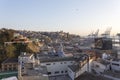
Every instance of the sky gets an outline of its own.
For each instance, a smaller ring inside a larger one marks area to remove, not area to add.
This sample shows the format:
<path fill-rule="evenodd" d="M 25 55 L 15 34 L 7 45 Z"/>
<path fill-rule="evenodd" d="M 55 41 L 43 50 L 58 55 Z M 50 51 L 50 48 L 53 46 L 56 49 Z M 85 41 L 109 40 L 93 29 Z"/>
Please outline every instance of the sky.
<path fill-rule="evenodd" d="M 58 31 L 62 30 L 73 34 L 86 35 L 91 34 L 89 33 L 94 32 L 98 29 L 99 29 L 101 34 L 102 33 L 109 27 L 112 27 L 112 31 L 111 34 L 114 35 L 120 32 L 120 0 L 0 0 L 0 28 L 8 28 L 25 30 L 44 31 Z"/>

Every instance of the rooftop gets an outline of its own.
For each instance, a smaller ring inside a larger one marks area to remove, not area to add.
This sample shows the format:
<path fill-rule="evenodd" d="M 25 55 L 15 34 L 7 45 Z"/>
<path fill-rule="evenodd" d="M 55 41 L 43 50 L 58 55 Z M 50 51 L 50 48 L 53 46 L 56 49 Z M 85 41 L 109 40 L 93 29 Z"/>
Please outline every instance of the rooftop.
<path fill-rule="evenodd" d="M 111 61 L 120 61 L 120 59 L 115 58 Z"/>
<path fill-rule="evenodd" d="M 22 76 L 36 76 L 40 75 L 47 74 L 47 68 L 44 66 L 35 66 L 35 68 L 33 69 L 27 69 L 27 71 L 25 75 Z"/>
<path fill-rule="evenodd" d="M 57 58 L 53 57 L 55 58 L 49 58 L 39 59 L 41 63 L 42 61 L 43 63 L 46 62 L 51 62 L 64 61 L 73 61 L 74 59 L 74 57 L 55 57 Z"/>
<path fill-rule="evenodd" d="M 86 72 L 84 73 L 75 79 L 76 80 L 112 80 L 107 78 L 106 78 L 102 76 L 98 76 L 91 73 L 88 73 Z"/>
<path fill-rule="evenodd" d="M 120 71 L 108 71 L 104 72 L 104 74 L 117 78 L 120 78 Z"/>
<path fill-rule="evenodd" d="M 2 64 L 7 63 L 18 63 L 18 59 L 16 58 L 9 58 L 5 60 L 5 62 L 4 60 Z"/>
<path fill-rule="evenodd" d="M 79 65 L 70 65 L 69 68 L 74 72 L 79 71 L 80 67 Z"/>
<path fill-rule="evenodd" d="M 102 59 L 99 59 L 96 61 L 104 65 L 109 65 L 111 63 L 109 62 L 108 62 Z"/>
<path fill-rule="evenodd" d="M 29 57 L 34 54 L 27 53 L 23 53 L 19 56 L 22 57 Z"/>
<path fill-rule="evenodd" d="M 71 80 L 71 78 L 67 75 L 59 75 L 57 76 L 51 76 L 50 75 L 49 80 Z"/>
<path fill-rule="evenodd" d="M 81 53 L 77 54 L 71 57 L 49 57 L 39 58 L 40 62 L 51 62 L 64 61 L 83 61 L 87 59 L 87 55 L 85 54 L 79 54 Z"/>

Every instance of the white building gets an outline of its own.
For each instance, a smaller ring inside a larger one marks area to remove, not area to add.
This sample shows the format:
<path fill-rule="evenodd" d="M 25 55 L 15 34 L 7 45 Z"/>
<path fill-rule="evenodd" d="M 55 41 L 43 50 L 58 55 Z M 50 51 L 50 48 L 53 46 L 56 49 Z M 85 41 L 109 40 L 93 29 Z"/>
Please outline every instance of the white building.
<path fill-rule="evenodd" d="M 88 64 L 86 63 L 85 65 L 81 67 L 78 65 L 72 65 L 68 67 L 68 73 L 69 77 L 73 80 L 85 72 L 88 71 Z"/>
<path fill-rule="evenodd" d="M 58 58 L 48 59 L 42 60 L 44 59 L 40 60 L 40 66 L 46 66 L 47 68 L 48 74 L 49 76 L 53 76 L 60 75 L 67 74 L 68 70 L 68 66 L 71 65 L 75 64 L 74 58 L 73 57 L 65 58 L 60 57 L 62 58 L 60 58 L 59 56 Z"/>
<path fill-rule="evenodd" d="M 89 58 L 89 56 L 85 54 L 78 54 L 75 56 L 74 54 L 74 57 L 63 57 L 49 58 L 41 59 L 40 62 L 40 66 L 44 66 L 47 67 L 47 72 L 48 76 L 52 76 L 63 75 L 68 74 L 71 79 L 73 80 L 79 76 L 83 73 L 87 71 L 89 72 L 92 70 L 88 68 L 91 68 L 91 62 L 94 60 L 91 58 Z"/>
<path fill-rule="evenodd" d="M 110 63 L 105 61 L 101 59 L 100 60 L 94 61 L 92 63 L 92 71 L 93 69 L 96 73 L 100 74 L 110 69 Z"/>
<path fill-rule="evenodd" d="M 111 62 L 111 70 L 120 71 L 120 59 L 113 59 Z"/>
<path fill-rule="evenodd" d="M 90 72 L 91 70 L 91 64 L 93 60 L 91 56 L 91 59 L 88 55 L 81 53 L 83 54 L 79 53 L 79 54 L 77 53 L 75 54 L 73 55 L 75 56 L 69 57 L 61 57 L 47 56 L 41 57 L 37 56 L 39 62 L 38 62 L 36 67 L 34 57 L 30 56 L 28 57 L 24 55 L 20 57 L 19 58 L 20 61 L 22 65 L 21 66 L 24 68 L 24 73 L 29 74 L 29 73 L 32 69 L 34 70 L 30 73 L 36 72 L 34 71 L 40 72 L 38 73 L 42 75 L 43 74 L 49 76 L 67 75 L 73 80 L 82 74 L 87 71 Z M 41 73 L 44 71 L 46 73 Z M 23 67 L 23 63 L 24 63 L 24 67 Z M 45 70 L 42 69 L 44 68 Z M 27 64 L 28 66 L 26 66 Z M 29 65 L 28 64 L 29 62 Z"/>
<path fill-rule="evenodd" d="M 76 63 L 78 64 L 70 65 L 68 68 L 68 73 L 69 77 L 73 80 L 78 77 L 85 72 L 91 72 L 91 68 L 92 62 L 94 59 L 94 57 L 91 57 L 91 58 L 87 56 L 83 58 L 78 62 Z"/>
<path fill-rule="evenodd" d="M 18 68 L 20 71 L 23 71 L 23 74 L 26 74 L 26 68 L 33 68 L 34 67 L 35 59 L 33 54 L 30 54 L 22 53 L 18 58 L 19 65 Z"/>

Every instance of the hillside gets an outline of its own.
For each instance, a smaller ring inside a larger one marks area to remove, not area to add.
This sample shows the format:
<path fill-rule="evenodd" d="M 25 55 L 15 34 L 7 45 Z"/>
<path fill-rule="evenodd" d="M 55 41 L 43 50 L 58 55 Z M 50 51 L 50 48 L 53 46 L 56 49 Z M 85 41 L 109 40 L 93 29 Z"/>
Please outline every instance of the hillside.
<path fill-rule="evenodd" d="M 16 33 L 16 31 L 11 29 L 0 29 L 0 64 L 5 60 L 8 58 L 17 58 L 20 54 L 22 52 L 34 53 L 39 52 L 39 48 L 38 46 L 35 42 L 31 42 L 33 41 L 27 43 L 23 43 L 24 41 L 20 43 L 14 42 L 13 42 L 16 37 L 14 37 L 14 33 Z M 4 43 L 7 42 L 7 44 Z"/>

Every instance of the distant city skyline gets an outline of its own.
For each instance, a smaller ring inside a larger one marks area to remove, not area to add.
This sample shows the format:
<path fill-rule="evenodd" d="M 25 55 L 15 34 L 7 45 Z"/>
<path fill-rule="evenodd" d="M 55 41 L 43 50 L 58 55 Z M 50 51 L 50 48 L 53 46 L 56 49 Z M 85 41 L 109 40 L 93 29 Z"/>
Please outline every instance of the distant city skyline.
<path fill-rule="evenodd" d="M 0 0 L 0 28 L 8 28 L 24 30 L 41 31 L 58 31 L 62 30 L 73 34 L 86 35 L 91 34 L 89 33 L 94 32 L 98 29 L 100 30 L 100 34 L 104 32 L 108 27 L 112 27 L 112 35 L 120 32 L 120 9 L 120 0 Z"/>

